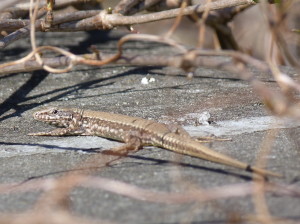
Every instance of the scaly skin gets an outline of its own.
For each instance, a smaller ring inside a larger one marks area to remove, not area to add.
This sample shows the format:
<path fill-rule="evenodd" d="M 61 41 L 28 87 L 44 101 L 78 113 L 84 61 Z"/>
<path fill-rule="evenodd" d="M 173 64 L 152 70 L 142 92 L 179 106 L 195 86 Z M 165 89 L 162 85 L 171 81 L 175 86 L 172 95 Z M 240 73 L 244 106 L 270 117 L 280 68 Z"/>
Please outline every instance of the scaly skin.
<path fill-rule="evenodd" d="M 179 153 L 207 160 L 226 165 L 238 168 L 265 176 L 275 176 L 279 177 L 280 175 L 276 173 L 255 167 L 214 151 L 196 141 L 181 127 L 168 125 L 150 120 L 118 114 L 96 111 L 75 109 L 71 108 L 59 108 L 53 107 L 34 113 L 34 119 L 49 123 L 56 126 L 61 127 L 48 132 L 31 133 L 30 135 L 41 136 L 39 135 L 52 136 L 77 135 L 89 135 L 98 136 L 127 143 L 121 150 L 137 150 L 146 145 L 151 145 L 167 149 Z"/>

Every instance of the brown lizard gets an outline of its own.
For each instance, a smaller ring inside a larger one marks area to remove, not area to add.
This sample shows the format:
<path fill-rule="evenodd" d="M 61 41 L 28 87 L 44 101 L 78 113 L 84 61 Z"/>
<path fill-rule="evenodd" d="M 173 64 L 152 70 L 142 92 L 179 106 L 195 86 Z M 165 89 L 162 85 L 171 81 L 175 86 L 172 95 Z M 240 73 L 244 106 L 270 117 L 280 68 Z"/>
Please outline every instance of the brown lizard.
<path fill-rule="evenodd" d="M 119 148 L 112 149 L 112 151 L 119 152 L 133 150 L 137 150 L 147 145 L 157 146 L 183 154 L 238 168 L 265 176 L 281 176 L 279 174 L 246 164 L 230 157 L 214 151 L 193 139 L 182 127 L 169 125 L 136 117 L 132 117 L 124 115 L 104 112 L 87 110 L 68 108 L 59 108 L 53 107 L 33 113 L 34 119 L 45 122 L 60 127 L 48 132 L 32 133 L 28 135 L 41 136 L 53 136 L 76 135 L 88 135 L 99 136 L 127 143 Z"/>

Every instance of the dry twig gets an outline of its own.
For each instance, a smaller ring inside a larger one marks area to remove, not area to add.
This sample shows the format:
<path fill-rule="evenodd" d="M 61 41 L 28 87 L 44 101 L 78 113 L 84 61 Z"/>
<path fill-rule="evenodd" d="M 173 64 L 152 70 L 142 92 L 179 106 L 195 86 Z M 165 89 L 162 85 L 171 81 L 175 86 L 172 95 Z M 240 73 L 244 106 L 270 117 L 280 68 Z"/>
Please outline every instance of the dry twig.
<path fill-rule="evenodd" d="M 78 4 L 80 0 L 62 0 L 57 2 L 49 8 L 45 8 L 46 1 L 32 1 L 26 4 L 18 4 L 10 8 L 6 8 L 20 1 L 14 1 L 4 1 L 0 8 L 0 29 L 4 36 L 0 43 L 0 48 L 3 49 L 17 40 L 30 36 L 32 50 L 25 57 L 4 63 L 0 65 L 0 75 L 21 72 L 28 72 L 43 69 L 53 73 L 63 73 L 71 71 L 77 65 L 103 66 L 109 64 L 124 64 L 140 66 L 167 66 L 179 68 L 189 73 L 200 67 L 219 69 L 236 74 L 240 79 L 248 81 L 255 92 L 273 114 L 281 116 L 289 116 L 299 120 L 300 116 L 300 104 L 297 95 L 300 91 L 299 83 L 280 71 L 280 67 L 272 61 L 269 55 L 265 62 L 257 59 L 243 52 L 237 51 L 241 48 L 237 44 L 227 24 L 238 14 L 256 3 L 250 0 L 227 0 L 213 1 L 207 0 L 205 4 L 194 5 L 187 1 L 177 2 L 176 8 L 169 7 L 160 11 L 162 4 L 167 1 L 151 0 L 140 1 L 132 0 L 121 0 L 114 10 L 88 10 L 57 13 L 55 10 Z M 38 201 L 34 211 L 47 216 L 51 223 L 90 223 L 91 221 L 72 216 L 70 212 L 69 197 L 70 192 L 78 186 L 105 190 L 139 200 L 157 203 L 174 204 L 215 201 L 220 199 L 252 195 L 257 210 L 254 219 L 262 223 L 287 222 L 271 215 L 265 202 L 265 193 L 269 192 L 294 197 L 299 197 L 300 189 L 272 184 L 260 179 L 250 183 L 217 187 L 212 189 L 201 189 L 197 186 L 189 188 L 189 191 L 181 193 L 169 192 L 157 192 L 119 181 L 98 177 L 94 177 L 86 173 L 69 174 L 57 179 L 34 180 L 18 185 L 14 184 L 0 185 L 0 193 L 13 193 L 40 190 L 44 192 Z M 99 53 L 95 54 L 76 55 L 64 49 L 53 46 L 37 46 L 35 36 L 36 31 L 57 32 L 71 32 L 104 29 L 113 29 L 120 26 L 127 27 L 136 24 L 148 23 L 162 20 L 176 18 L 175 22 L 166 34 L 161 36 L 142 34 L 130 34 L 123 36 L 118 42 L 116 54 Z M 268 22 L 274 39 L 286 61 L 299 70 L 299 64 L 295 56 L 291 54 L 284 37 L 285 21 L 290 6 L 269 15 Z M 196 14 L 201 16 L 198 47 L 188 47 L 173 40 L 172 35 L 184 16 L 192 16 Z M 171 55 L 140 55 L 123 53 L 124 44 L 130 41 L 137 41 L 156 42 L 168 45 L 173 50 L 177 51 Z M 202 49 L 205 37 L 205 25 L 209 24 L 219 36 L 226 36 L 227 44 L 219 44 L 224 48 L 231 46 L 232 51 L 224 50 L 219 51 Z M 251 72 L 252 66 L 263 72 L 271 72 L 280 88 L 277 92 L 268 87 Z M 42 216 L 28 212 L 15 219 L 6 216 L 1 218 L 0 223 L 30 223 L 42 221 Z M 264 156 L 268 154 L 276 135 L 268 136 L 266 143 L 258 160 L 258 166 L 265 166 Z M 104 167 L 113 161 L 100 155 L 92 158 L 88 163 L 95 164 L 99 159 Z M 56 57 L 46 57 L 42 55 L 49 51 L 61 54 Z M 135 14 L 139 11 L 152 9 L 154 11 L 143 14 Z M 265 3 L 264 8 L 268 10 L 270 6 Z M 28 13 L 31 19 L 24 18 Z M 85 3 L 92 3 L 96 1 L 90 0 Z M 288 35 L 297 35 L 292 32 Z"/>

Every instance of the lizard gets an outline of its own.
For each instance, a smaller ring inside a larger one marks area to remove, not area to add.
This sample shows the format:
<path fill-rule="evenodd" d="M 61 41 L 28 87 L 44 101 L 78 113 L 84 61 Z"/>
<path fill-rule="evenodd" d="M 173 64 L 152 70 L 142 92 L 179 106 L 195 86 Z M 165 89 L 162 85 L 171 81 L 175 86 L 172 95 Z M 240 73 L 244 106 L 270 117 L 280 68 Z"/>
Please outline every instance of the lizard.
<path fill-rule="evenodd" d="M 74 108 L 68 108 L 52 107 L 38 111 L 33 114 L 34 119 L 39 121 L 46 122 L 59 128 L 46 132 L 29 133 L 29 135 L 36 136 L 62 136 L 69 135 L 98 136 L 126 143 L 123 145 L 110 150 L 113 152 L 126 152 L 139 150 L 144 146 L 150 145 L 170 150 L 179 153 L 225 165 L 241 169 L 264 176 L 273 176 L 280 177 L 281 175 L 243 162 L 213 150 L 192 138 L 187 131 L 183 127 L 175 125 L 170 125 L 154 121 L 136 117 L 99 111 L 86 110 Z"/>

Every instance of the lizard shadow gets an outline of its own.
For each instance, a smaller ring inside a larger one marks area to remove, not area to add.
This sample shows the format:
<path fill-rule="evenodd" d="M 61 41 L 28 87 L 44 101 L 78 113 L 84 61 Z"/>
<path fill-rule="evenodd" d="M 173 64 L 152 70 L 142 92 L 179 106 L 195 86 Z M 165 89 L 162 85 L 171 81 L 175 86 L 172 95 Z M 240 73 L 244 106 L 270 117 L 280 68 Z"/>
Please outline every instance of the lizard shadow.
<path fill-rule="evenodd" d="M 141 163 L 142 165 L 159 166 L 169 165 L 173 165 L 186 168 L 191 168 L 193 169 L 207 171 L 220 174 L 233 176 L 247 181 L 251 181 L 253 179 L 252 178 L 246 175 L 240 174 L 222 169 L 218 168 L 213 168 L 205 166 L 193 164 L 182 162 L 174 161 L 170 160 L 153 158 L 137 155 L 130 155 L 132 154 L 126 156 L 129 158 L 133 158 L 132 159 L 150 162 L 153 162 L 151 163 Z M 131 162 L 135 164 L 138 162 Z M 122 164 L 126 163 L 127 162 L 123 162 Z"/>
<path fill-rule="evenodd" d="M 215 168 L 199 165 L 183 162 L 173 161 L 175 160 L 164 159 L 152 158 L 148 156 L 132 154 L 129 154 L 125 156 L 120 156 L 114 155 L 111 162 L 108 162 L 104 165 L 97 165 L 96 163 L 91 166 L 83 168 L 78 168 L 60 171 L 52 172 L 45 174 L 37 176 L 33 176 L 24 181 L 25 182 L 30 180 L 58 174 L 72 172 L 81 170 L 81 171 L 94 169 L 95 171 L 106 167 L 119 169 L 121 167 L 127 168 L 131 166 L 167 166 L 167 165 L 183 167 L 184 168 L 188 168 L 216 173 L 224 175 L 229 175 L 241 179 L 245 181 L 250 181 L 253 179 L 245 174 L 242 174 L 226 170 L 219 168 Z M 73 151 L 78 151 L 83 152 L 88 154 L 92 154 L 96 156 L 103 155 L 103 156 L 110 155 L 102 152 L 99 150 L 103 150 L 99 147 L 95 148 L 90 148 L 86 149 L 71 147 L 63 147 L 55 145 L 47 144 L 36 144 L 10 143 L 0 142 L 0 144 L 13 145 L 28 145 L 33 147 L 38 146 L 49 149 L 55 149 Z M 133 161 L 122 161 L 121 163 L 117 163 L 117 168 L 115 164 L 109 164 L 115 161 L 116 158 L 127 158 L 135 160 Z M 101 157 L 98 158 L 101 159 Z"/>
<path fill-rule="evenodd" d="M 0 142 L 0 145 L 20 146 L 25 146 L 40 147 L 52 150 L 54 149 L 58 150 L 75 151 L 80 151 L 90 153 L 98 153 L 101 149 L 100 147 L 87 149 L 72 147 L 67 147 L 55 145 L 48 144 L 32 143 L 18 143 L 4 142 Z"/>
<path fill-rule="evenodd" d="M 192 164 L 190 164 L 182 162 L 177 162 L 170 160 L 158 159 L 141 156 L 131 155 L 127 155 L 126 157 L 134 159 L 139 160 L 150 162 L 152 162 L 151 164 L 147 163 L 139 162 L 121 162 L 121 164 L 125 165 L 127 169 L 129 167 L 128 164 L 129 163 L 133 166 L 141 165 L 146 166 L 144 165 L 151 166 L 162 166 L 171 165 L 205 171 L 216 173 L 228 176 L 228 175 L 241 179 L 245 181 L 252 181 L 253 179 L 249 176 L 228 171 L 222 169 L 214 168 Z M 107 167 L 112 168 L 116 165 L 112 165 L 106 164 L 105 165 L 99 166 L 95 165 L 82 168 L 78 168 L 59 171 L 51 172 L 44 174 L 30 177 L 21 182 L 20 185 L 29 181 L 55 175 L 62 174 L 67 174 L 72 172 L 83 171 L 91 171 L 95 172 L 100 169 Z M 121 167 L 119 163 L 116 169 L 118 169 Z M 86 150 L 87 151 L 85 152 L 90 152 L 92 150 Z M 81 151 L 86 151 L 82 149 L 81 149 Z M 112 160 L 113 163 L 116 160 Z"/>

